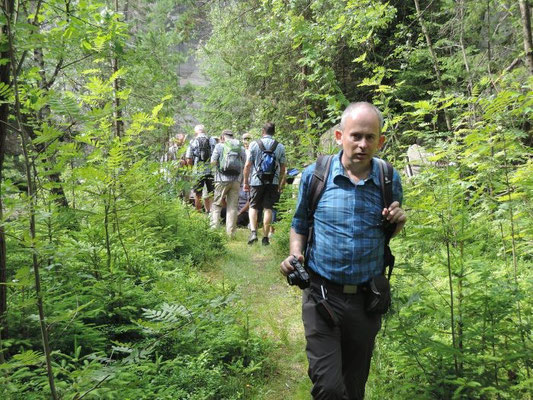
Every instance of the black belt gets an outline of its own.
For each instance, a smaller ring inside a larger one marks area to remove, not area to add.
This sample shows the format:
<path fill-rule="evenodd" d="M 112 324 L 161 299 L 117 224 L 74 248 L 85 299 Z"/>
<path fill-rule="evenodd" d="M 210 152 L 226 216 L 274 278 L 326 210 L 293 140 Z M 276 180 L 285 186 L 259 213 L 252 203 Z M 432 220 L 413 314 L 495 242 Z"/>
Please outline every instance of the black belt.
<path fill-rule="evenodd" d="M 360 292 L 365 288 L 366 288 L 366 284 L 348 284 L 344 285 L 333 282 L 319 275 L 310 269 L 308 267 L 307 271 L 310 277 L 311 284 L 314 284 L 318 286 L 322 285 L 329 291 L 345 294 L 356 294 Z"/>

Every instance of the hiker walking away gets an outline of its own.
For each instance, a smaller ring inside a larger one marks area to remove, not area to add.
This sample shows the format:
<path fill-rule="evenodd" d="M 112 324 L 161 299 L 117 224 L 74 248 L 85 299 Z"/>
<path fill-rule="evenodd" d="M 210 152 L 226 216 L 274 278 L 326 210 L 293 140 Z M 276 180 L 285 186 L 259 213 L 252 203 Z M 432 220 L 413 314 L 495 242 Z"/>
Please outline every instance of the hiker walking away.
<path fill-rule="evenodd" d="M 195 183 L 193 187 L 195 198 L 195 207 L 198 212 L 202 209 L 202 192 L 205 185 L 208 195 L 204 200 L 206 213 L 211 210 L 211 195 L 214 190 L 214 179 L 211 168 L 210 161 L 213 150 L 216 144 L 214 138 L 206 136 L 204 125 L 196 125 L 194 129 L 196 135 L 191 141 L 186 152 L 186 157 L 188 164 L 193 166 L 193 172 Z"/>
<path fill-rule="evenodd" d="M 262 133 L 262 138 L 251 143 L 249 147 L 249 155 L 244 170 L 244 190 L 250 192 L 250 205 L 249 216 L 251 233 L 247 244 L 252 244 L 258 240 L 257 233 L 258 213 L 261 208 L 263 209 L 263 232 L 262 245 L 270 245 L 268 236 L 272 219 L 272 210 L 274 205 L 278 202 L 281 190 L 282 191 L 286 166 L 286 159 L 284 146 L 273 138 L 275 131 L 275 124 L 268 122 L 263 126 Z"/>
<path fill-rule="evenodd" d="M 226 203 L 226 232 L 230 237 L 234 237 L 236 229 L 237 217 L 239 201 L 239 193 L 243 170 L 246 159 L 246 155 L 245 150 L 238 139 L 234 139 L 234 133 L 230 130 L 224 130 L 222 133 L 223 139 L 215 147 L 211 159 L 211 166 L 216 169 L 214 200 L 212 207 L 211 218 L 211 227 L 216 228 L 219 224 L 222 205 L 225 198 Z"/>
<path fill-rule="evenodd" d="M 398 173 L 391 168 L 387 169 L 389 196 L 385 195 L 381 181 L 383 161 L 373 157 L 386 140 L 381 134 L 383 119 L 378 109 L 369 102 L 351 103 L 344 112 L 335 136 L 342 146 L 342 150 L 330 158 L 330 165 L 325 168 L 320 160 L 306 168 L 302 175 L 297 205 L 290 232 L 290 255 L 281 263 L 280 270 L 286 276 L 295 272 L 295 259 L 303 264 L 308 235 L 311 230 L 305 258 L 310 286 L 303 291 L 302 317 L 306 339 L 306 351 L 309 363 L 308 373 L 313 385 L 311 393 L 315 400 L 363 399 L 375 338 L 381 326 L 381 314 L 370 309 L 365 300 L 372 299 L 371 283 L 385 278 L 383 272 L 388 259 L 385 254 L 389 239 L 403 228 L 407 218 L 405 211 L 401 208 L 402 188 Z M 313 199 L 313 184 L 319 181 L 312 175 L 324 169 L 321 197 Z M 389 207 L 384 207 L 385 197 L 392 197 Z M 387 234 L 384 225 L 393 227 Z"/>
<path fill-rule="evenodd" d="M 240 226 L 249 227 L 249 210 L 250 206 L 249 197 L 249 191 L 244 191 L 244 182 L 241 182 L 241 185 L 239 195 L 239 209 L 237 219 L 237 225 Z M 252 135 L 247 132 L 242 135 L 242 142 L 245 149 L 246 155 L 247 160 L 249 156 L 249 145 L 252 139 Z"/>

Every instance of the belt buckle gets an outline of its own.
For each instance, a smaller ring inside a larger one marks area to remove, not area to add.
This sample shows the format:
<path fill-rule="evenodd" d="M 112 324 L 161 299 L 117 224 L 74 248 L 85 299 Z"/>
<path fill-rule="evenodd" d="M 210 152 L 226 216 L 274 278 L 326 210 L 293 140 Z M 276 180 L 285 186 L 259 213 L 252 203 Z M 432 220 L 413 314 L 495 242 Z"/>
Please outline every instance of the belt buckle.
<path fill-rule="evenodd" d="M 343 293 L 346 294 L 356 294 L 358 290 L 358 285 L 343 285 Z"/>

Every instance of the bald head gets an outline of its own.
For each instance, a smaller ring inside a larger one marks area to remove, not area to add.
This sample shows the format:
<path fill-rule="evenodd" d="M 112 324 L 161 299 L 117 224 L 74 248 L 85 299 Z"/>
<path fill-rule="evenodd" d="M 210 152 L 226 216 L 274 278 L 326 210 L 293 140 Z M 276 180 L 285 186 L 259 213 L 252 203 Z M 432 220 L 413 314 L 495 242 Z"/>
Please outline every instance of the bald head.
<path fill-rule="evenodd" d="M 359 111 L 372 111 L 376 116 L 379 122 L 379 133 L 381 134 L 382 128 L 383 130 L 384 121 L 383 117 L 379 109 L 372 104 L 367 102 L 355 102 L 348 105 L 348 106 L 343 113 L 341 119 L 340 125 L 340 130 L 343 131 L 347 120 L 349 116 L 350 117 L 354 118 Z"/>
<path fill-rule="evenodd" d="M 201 134 L 199 133 L 203 133 L 205 132 L 205 128 L 204 125 L 199 124 L 194 127 L 194 131 L 196 135 Z"/>

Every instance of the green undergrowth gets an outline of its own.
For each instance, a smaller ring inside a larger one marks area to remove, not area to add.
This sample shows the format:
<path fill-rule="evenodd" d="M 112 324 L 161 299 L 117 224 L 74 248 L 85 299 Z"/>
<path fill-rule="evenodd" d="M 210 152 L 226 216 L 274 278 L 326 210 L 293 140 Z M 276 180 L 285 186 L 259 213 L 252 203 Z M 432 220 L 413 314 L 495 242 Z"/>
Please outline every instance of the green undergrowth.
<path fill-rule="evenodd" d="M 271 343 L 249 327 L 247 313 L 240 308 L 242 294 L 230 285 L 209 284 L 202 270 L 215 268 L 217 259 L 225 254 L 223 235 L 209 230 L 207 218 L 174 201 L 162 198 L 149 213 L 137 214 L 135 220 L 122 221 L 123 241 L 128 251 L 128 257 L 121 253 L 120 247 L 113 247 L 110 269 L 106 267 L 105 251 L 101 247 L 101 231 L 90 216 L 79 219 L 78 229 L 57 235 L 55 262 L 41 269 L 41 274 L 56 388 L 61 399 L 234 399 L 255 398 L 253 392 L 268 371 Z M 8 361 L 0 366 L 0 399 L 47 399 L 50 393 L 40 338 L 30 271 L 27 265 L 27 250 L 10 241 L 11 260 L 17 267 L 15 283 L 10 287 L 9 339 L 3 341 Z"/>

